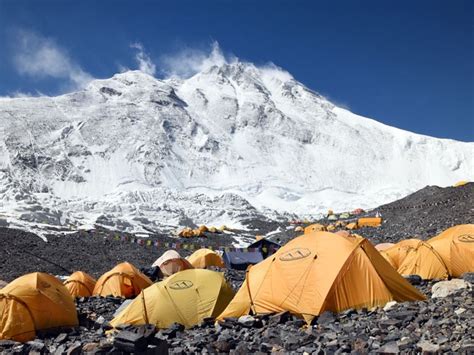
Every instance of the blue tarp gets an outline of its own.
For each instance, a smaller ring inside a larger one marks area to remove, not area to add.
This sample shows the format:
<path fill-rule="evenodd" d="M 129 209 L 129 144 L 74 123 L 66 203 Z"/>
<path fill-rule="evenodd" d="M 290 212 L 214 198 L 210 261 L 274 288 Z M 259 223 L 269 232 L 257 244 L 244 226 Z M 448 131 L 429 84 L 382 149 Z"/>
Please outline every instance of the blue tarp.
<path fill-rule="evenodd" d="M 258 263 L 264 259 L 260 251 L 257 250 L 252 252 L 248 251 L 242 251 L 238 250 L 236 251 L 225 251 L 223 254 L 223 259 L 225 264 L 227 268 L 231 269 L 242 270 L 246 270 L 249 265 L 253 265 Z"/>

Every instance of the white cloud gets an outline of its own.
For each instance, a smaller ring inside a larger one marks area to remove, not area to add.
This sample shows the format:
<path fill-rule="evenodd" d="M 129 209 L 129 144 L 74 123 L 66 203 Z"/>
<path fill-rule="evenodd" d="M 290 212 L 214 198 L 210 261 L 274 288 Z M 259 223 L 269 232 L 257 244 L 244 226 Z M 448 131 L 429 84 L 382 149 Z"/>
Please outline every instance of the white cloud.
<path fill-rule="evenodd" d="M 53 40 L 32 32 L 26 31 L 20 31 L 18 35 L 17 42 L 16 53 L 13 58 L 15 67 L 21 75 L 27 75 L 38 78 L 45 78 L 50 77 L 60 79 L 65 79 L 72 85 L 74 89 L 85 87 L 94 78 L 73 61 L 65 50 L 56 44 Z"/>
<path fill-rule="evenodd" d="M 195 49 L 187 48 L 171 55 L 162 56 L 160 66 L 163 74 L 168 77 L 175 77 L 186 78 L 205 70 L 215 65 L 219 66 L 233 62 L 234 62 L 238 59 L 234 56 L 225 57 L 217 42 L 213 42 L 211 48 L 210 52 Z"/>
<path fill-rule="evenodd" d="M 136 62 L 137 61 L 139 68 L 139 70 L 145 73 L 153 76 L 156 72 L 156 67 L 149 56 L 144 50 L 144 48 L 142 44 L 137 42 L 130 45 L 130 47 L 135 49 L 138 51 L 135 57 Z"/>

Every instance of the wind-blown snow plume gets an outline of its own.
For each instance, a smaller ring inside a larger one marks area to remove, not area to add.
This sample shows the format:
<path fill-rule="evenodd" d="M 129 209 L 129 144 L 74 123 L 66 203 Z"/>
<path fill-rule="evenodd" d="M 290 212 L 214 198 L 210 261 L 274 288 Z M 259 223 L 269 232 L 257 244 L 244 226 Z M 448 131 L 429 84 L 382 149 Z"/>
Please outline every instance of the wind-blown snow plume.
<path fill-rule="evenodd" d="M 213 66 L 221 66 L 225 64 L 229 64 L 234 62 L 238 59 L 233 55 L 225 56 L 218 43 L 219 42 L 213 41 L 210 52 L 202 50 L 190 48 L 186 48 L 176 53 L 162 56 L 160 66 L 163 73 L 166 77 L 172 77 L 187 78 L 199 72 L 201 72 Z"/>
<path fill-rule="evenodd" d="M 20 74 L 40 78 L 45 78 L 50 77 L 60 79 L 65 79 L 76 89 L 85 87 L 88 83 L 94 79 L 91 75 L 86 72 L 75 62 L 70 57 L 67 52 L 51 39 L 29 31 L 19 31 L 16 51 L 13 60 L 16 68 Z"/>
<path fill-rule="evenodd" d="M 130 47 L 137 50 L 137 55 L 136 53 L 135 60 L 137 61 L 139 68 L 139 70 L 147 74 L 154 76 L 156 72 L 156 66 L 153 62 L 149 56 L 145 51 L 143 45 L 140 43 L 136 42 L 131 44 Z"/>

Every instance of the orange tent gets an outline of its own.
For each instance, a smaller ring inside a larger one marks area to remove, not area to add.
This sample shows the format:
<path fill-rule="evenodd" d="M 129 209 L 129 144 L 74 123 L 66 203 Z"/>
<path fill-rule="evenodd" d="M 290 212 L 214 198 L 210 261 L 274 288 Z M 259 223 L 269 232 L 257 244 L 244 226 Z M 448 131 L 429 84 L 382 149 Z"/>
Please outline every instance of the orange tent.
<path fill-rule="evenodd" d="M 42 273 L 32 273 L 19 277 L 0 290 L 0 339 L 9 339 L 24 342 L 34 339 L 36 335 L 36 330 L 45 330 L 62 327 L 73 327 L 78 325 L 78 320 L 76 308 L 73 299 L 68 291 L 58 279 L 48 274 Z"/>
<path fill-rule="evenodd" d="M 151 285 L 152 281 L 147 276 L 142 273 L 131 264 L 126 262 L 119 264 L 99 278 L 92 294 L 104 297 L 111 295 L 111 296 L 129 298 L 134 297 L 139 294 L 141 290 Z"/>
<path fill-rule="evenodd" d="M 324 225 L 320 224 L 312 224 L 304 228 L 304 234 L 307 234 L 319 231 L 326 231 L 326 227 Z"/>
<path fill-rule="evenodd" d="M 72 296 L 77 297 L 87 297 L 92 296 L 93 292 L 96 282 L 96 280 L 86 273 L 81 271 L 77 271 L 70 275 L 70 276 L 64 283 L 64 284 Z"/>
<path fill-rule="evenodd" d="M 225 266 L 222 257 L 212 250 L 203 248 L 196 251 L 191 255 L 187 259 L 191 265 L 195 268 L 204 269 L 210 266 L 214 266 L 224 268 Z"/>
<path fill-rule="evenodd" d="M 309 323 L 316 316 L 327 310 L 338 312 L 346 309 L 381 306 L 392 300 L 400 302 L 407 301 L 422 300 L 426 298 L 395 271 L 365 238 L 357 237 L 351 239 L 329 232 L 316 232 L 309 235 L 304 235 L 290 241 L 270 257 L 247 270 L 246 279 L 231 303 L 218 318 L 237 317 L 247 314 L 264 314 L 287 311 L 302 317 Z"/>
<path fill-rule="evenodd" d="M 401 275 L 410 275 L 414 274 L 418 275 L 424 279 L 440 279 L 448 277 L 448 270 L 442 258 L 431 245 L 418 239 L 408 239 L 400 242 L 388 249 L 384 250 L 384 255 L 390 259 L 392 264 Z"/>
<path fill-rule="evenodd" d="M 458 277 L 467 272 L 474 272 L 474 224 L 466 224 L 452 227 L 446 230 L 437 236 L 427 241 L 440 255 L 448 269 L 450 276 L 454 277 Z"/>
<path fill-rule="evenodd" d="M 153 266 L 158 266 L 163 274 L 164 276 L 168 276 L 172 275 L 177 272 L 189 269 L 193 269 L 193 267 L 188 260 L 182 258 L 178 252 L 174 250 L 168 250 L 160 257 L 153 263 Z"/>
<path fill-rule="evenodd" d="M 375 244 L 375 248 L 379 251 L 383 251 L 392 247 L 396 244 L 393 243 L 380 243 L 376 245 Z"/>
<path fill-rule="evenodd" d="M 345 227 L 346 229 L 353 230 L 358 228 L 357 222 L 350 222 L 352 223 L 348 223 Z"/>

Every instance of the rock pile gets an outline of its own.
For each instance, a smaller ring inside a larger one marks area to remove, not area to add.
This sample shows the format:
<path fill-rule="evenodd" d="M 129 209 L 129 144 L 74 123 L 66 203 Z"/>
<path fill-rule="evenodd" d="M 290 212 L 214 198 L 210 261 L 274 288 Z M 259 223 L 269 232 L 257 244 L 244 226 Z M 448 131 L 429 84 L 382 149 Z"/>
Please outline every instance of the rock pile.
<path fill-rule="evenodd" d="M 278 352 L 285 353 L 302 353 L 316 354 L 341 352 L 376 353 L 419 352 L 423 353 L 448 351 L 469 353 L 474 351 L 474 338 L 471 331 L 474 324 L 474 292 L 470 281 L 474 274 L 466 274 L 463 281 L 469 286 L 456 290 L 444 297 L 433 297 L 432 293 L 441 287 L 438 282 L 416 281 L 418 288 L 428 296 L 428 300 L 408 303 L 392 303 L 383 308 L 356 310 L 352 309 L 339 313 L 325 312 L 315 319 L 312 325 L 306 326 L 304 321 L 285 312 L 279 314 L 262 316 L 243 316 L 239 318 L 229 318 L 216 325 L 213 319 L 205 319 L 201 324 L 186 330 L 181 324 L 174 324 L 167 329 L 157 330 L 152 325 L 134 326 L 119 326 L 117 330 L 107 334 L 111 328 L 109 323 L 123 299 L 110 297 L 104 298 L 93 297 L 77 299 L 77 306 L 81 324 L 77 329 L 65 329 L 58 334 L 39 334 L 36 340 L 24 344 L 8 341 L 0 341 L 0 352 L 11 353 L 77 354 L 82 353 L 96 353 L 107 354 L 128 352 L 154 354 L 223 353 L 241 354 Z"/>

